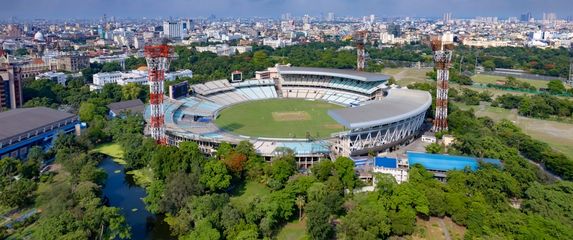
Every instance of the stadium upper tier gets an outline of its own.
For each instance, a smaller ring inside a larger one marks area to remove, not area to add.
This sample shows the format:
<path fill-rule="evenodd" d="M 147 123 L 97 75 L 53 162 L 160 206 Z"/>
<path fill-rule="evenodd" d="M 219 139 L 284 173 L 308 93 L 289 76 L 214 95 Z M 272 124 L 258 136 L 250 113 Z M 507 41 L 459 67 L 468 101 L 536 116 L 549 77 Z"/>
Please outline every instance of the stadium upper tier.
<path fill-rule="evenodd" d="M 386 97 L 381 100 L 375 100 L 367 102 L 362 106 L 337 110 L 330 110 L 329 115 L 348 129 L 365 128 L 397 122 L 426 112 L 432 103 L 432 97 L 428 92 L 424 91 L 404 89 L 390 89 Z"/>
<path fill-rule="evenodd" d="M 366 72 L 361 72 L 352 70 L 338 69 L 321 68 L 301 67 L 277 66 L 277 71 L 281 76 L 290 75 L 304 75 L 325 76 L 341 78 L 347 79 L 351 79 L 364 82 L 384 82 L 390 79 L 390 77 L 386 75 L 379 74 Z"/>

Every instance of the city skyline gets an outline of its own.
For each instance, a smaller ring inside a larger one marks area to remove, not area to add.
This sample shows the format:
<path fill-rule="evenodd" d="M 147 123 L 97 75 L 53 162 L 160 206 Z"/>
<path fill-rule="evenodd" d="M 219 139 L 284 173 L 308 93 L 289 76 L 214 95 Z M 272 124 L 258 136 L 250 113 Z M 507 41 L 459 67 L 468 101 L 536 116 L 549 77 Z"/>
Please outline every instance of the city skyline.
<path fill-rule="evenodd" d="M 568 9 L 573 9 L 573 1 L 560 0 L 550 1 L 528 0 L 486 0 L 482 1 L 456 0 L 360 0 L 356 1 L 344 0 L 317 0 L 313 1 L 297 0 L 212 0 L 206 5 L 204 1 L 192 0 L 168 0 L 162 1 L 140 0 L 133 1 L 119 0 L 85 0 L 80 4 L 73 0 L 55 0 L 47 1 L 25 0 L 14 1 L 10 0 L 0 0 L 3 6 L 0 10 L 0 18 L 5 20 L 14 17 L 25 19 L 43 18 L 48 19 L 95 19 L 104 15 L 122 18 L 136 18 L 203 17 L 214 15 L 221 17 L 270 17 L 277 18 L 286 13 L 290 13 L 294 16 L 301 16 L 307 14 L 315 16 L 325 16 L 330 12 L 335 13 L 337 17 L 346 16 L 360 16 L 373 14 L 380 17 L 440 17 L 447 12 L 451 12 L 453 18 L 470 18 L 478 16 L 516 17 L 524 13 L 531 12 L 534 18 L 541 19 L 543 12 L 554 12 L 560 18 L 572 16 Z"/>

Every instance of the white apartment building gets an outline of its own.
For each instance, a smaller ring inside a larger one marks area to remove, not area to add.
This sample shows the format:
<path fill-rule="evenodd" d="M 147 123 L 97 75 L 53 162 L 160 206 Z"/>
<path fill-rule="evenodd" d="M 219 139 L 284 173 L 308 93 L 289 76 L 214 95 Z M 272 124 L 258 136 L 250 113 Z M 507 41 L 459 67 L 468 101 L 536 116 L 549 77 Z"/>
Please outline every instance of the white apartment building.
<path fill-rule="evenodd" d="M 118 83 L 122 76 L 122 72 L 109 72 L 105 73 L 98 73 L 93 75 L 93 85 L 99 86 L 103 86 L 107 84 Z"/>
<path fill-rule="evenodd" d="M 230 46 L 226 44 L 217 44 L 219 45 L 203 46 L 205 47 L 198 46 L 194 48 L 199 52 L 211 52 L 216 54 L 219 56 L 232 56 L 236 54 L 238 52 L 239 54 L 252 51 L 252 46 Z"/>
<path fill-rule="evenodd" d="M 143 84 L 147 84 L 148 78 L 148 72 L 140 70 L 134 70 L 127 72 L 120 72 L 98 73 L 93 75 L 93 85 L 89 87 L 93 90 L 96 89 L 100 89 L 107 84 L 111 84 L 126 85 L 130 83 Z M 169 81 L 177 79 L 179 77 L 192 77 L 193 75 L 191 70 L 186 69 L 174 72 L 166 73 L 165 76 L 165 80 Z"/>
<path fill-rule="evenodd" d="M 61 85 L 66 86 L 67 76 L 65 73 L 61 72 L 46 72 L 40 74 L 35 77 L 36 80 L 44 79 L 48 79 L 52 81 L 56 82 Z"/>
<path fill-rule="evenodd" d="M 408 181 L 408 162 L 405 160 L 399 160 L 395 158 L 381 157 L 375 157 L 375 163 L 373 169 L 373 173 L 378 173 L 389 174 L 395 178 L 398 184 Z M 376 179 L 373 181 L 376 182 Z"/>

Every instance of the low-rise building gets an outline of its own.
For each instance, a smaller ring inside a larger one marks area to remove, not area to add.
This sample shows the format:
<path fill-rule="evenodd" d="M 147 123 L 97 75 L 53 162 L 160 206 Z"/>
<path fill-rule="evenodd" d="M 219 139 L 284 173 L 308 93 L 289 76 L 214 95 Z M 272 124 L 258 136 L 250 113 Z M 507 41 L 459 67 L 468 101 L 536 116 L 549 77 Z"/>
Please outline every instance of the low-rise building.
<path fill-rule="evenodd" d="M 143 114 L 145 107 L 144 103 L 139 99 L 134 99 L 136 100 L 131 100 L 113 103 L 106 105 L 110 109 L 109 114 L 109 118 L 114 118 L 122 115 L 128 113 L 139 114 Z"/>
<path fill-rule="evenodd" d="M 89 57 L 85 55 L 77 54 L 69 54 L 71 55 L 66 55 L 57 57 L 57 70 L 60 71 L 74 72 L 78 72 L 90 66 L 89 63 Z"/>
<path fill-rule="evenodd" d="M 388 174 L 395 178 L 396 182 L 399 184 L 404 182 L 408 180 L 408 160 L 400 160 L 396 158 L 384 157 L 375 157 L 374 162 L 373 173 L 377 173 Z M 376 182 L 376 178 L 374 176 L 374 182 Z"/>
<path fill-rule="evenodd" d="M 101 89 L 104 85 L 109 84 L 113 84 L 126 85 L 130 83 L 143 84 L 147 84 L 148 78 L 148 72 L 144 70 L 138 70 L 140 69 L 127 72 L 120 72 L 118 71 L 114 72 L 98 73 L 93 75 L 93 84 L 94 85 L 90 86 L 92 90 L 97 89 Z M 182 77 L 188 77 L 192 78 L 193 74 L 191 70 L 185 69 L 187 70 L 182 70 L 165 74 L 165 80 L 170 81 L 175 80 Z"/>

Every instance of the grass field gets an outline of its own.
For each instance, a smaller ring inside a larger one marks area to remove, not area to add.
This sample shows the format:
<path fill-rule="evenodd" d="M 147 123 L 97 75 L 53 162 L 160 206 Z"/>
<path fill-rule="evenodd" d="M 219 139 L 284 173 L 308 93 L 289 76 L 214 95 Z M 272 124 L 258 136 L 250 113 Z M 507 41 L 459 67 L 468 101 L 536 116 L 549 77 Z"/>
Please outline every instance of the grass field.
<path fill-rule="evenodd" d="M 474 76 L 473 75 L 472 80 L 475 82 L 485 84 L 494 84 L 499 80 L 505 80 L 506 78 L 507 77 L 500 76 L 496 76 L 480 74 L 478 74 Z M 550 81 L 536 80 L 520 78 L 516 78 L 517 80 L 526 82 L 530 84 L 539 89 L 540 88 L 547 88 L 547 83 Z"/>
<path fill-rule="evenodd" d="M 234 189 L 231 195 L 233 195 L 230 200 L 231 204 L 235 206 L 240 209 L 246 209 L 252 202 L 256 197 L 263 198 L 271 193 L 270 189 L 263 184 L 257 182 L 253 182 L 249 181 L 238 187 Z"/>
<path fill-rule="evenodd" d="M 518 126 L 527 134 L 539 140 L 547 143 L 552 147 L 568 156 L 571 159 L 573 159 L 573 136 L 573 124 L 547 120 L 528 118 L 520 116 L 514 111 L 501 108 L 481 106 L 468 106 L 460 103 L 456 103 L 460 108 L 466 110 L 470 108 L 474 109 L 477 116 L 486 116 L 491 118 L 496 121 L 503 119 L 508 119 Z"/>
<path fill-rule="evenodd" d="M 428 68 L 419 69 L 415 68 L 386 68 L 381 72 L 391 76 L 396 79 L 398 85 L 402 86 L 406 86 L 413 83 L 424 82 L 428 81 L 427 76 L 426 78 L 426 73 L 432 70 Z"/>
<path fill-rule="evenodd" d="M 287 138 L 306 138 L 308 133 L 313 137 L 319 138 L 328 137 L 331 133 L 344 131 L 343 126 L 338 124 L 327 114 L 327 110 L 344 108 L 341 106 L 320 101 L 312 101 L 301 99 L 275 99 L 271 100 L 265 100 L 242 103 L 223 110 L 215 121 L 218 126 L 223 129 L 240 135 L 264 137 Z"/>
<path fill-rule="evenodd" d="M 303 219 L 302 221 L 294 220 L 294 221 L 287 224 L 281 229 L 277 235 L 277 240 L 305 240 L 309 239 L 307 235 L 306 234 L 306 221 Z"/>

